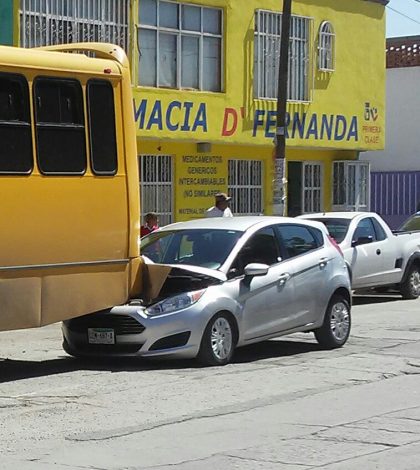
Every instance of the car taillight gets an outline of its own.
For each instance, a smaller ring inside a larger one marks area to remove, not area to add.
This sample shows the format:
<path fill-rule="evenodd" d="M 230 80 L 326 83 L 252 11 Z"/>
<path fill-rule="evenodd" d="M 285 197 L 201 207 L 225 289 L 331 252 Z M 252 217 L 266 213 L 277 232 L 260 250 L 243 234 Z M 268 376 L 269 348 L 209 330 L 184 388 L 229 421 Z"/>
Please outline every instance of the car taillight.
<path fill-rule="evenodd" d="M 342 256 L 344 257 L 343 253 L 339 245 L 336 241 L 332 236 L 328 235 L 328 238 L 331 243 L 337 250 L 341 255 Z"/>

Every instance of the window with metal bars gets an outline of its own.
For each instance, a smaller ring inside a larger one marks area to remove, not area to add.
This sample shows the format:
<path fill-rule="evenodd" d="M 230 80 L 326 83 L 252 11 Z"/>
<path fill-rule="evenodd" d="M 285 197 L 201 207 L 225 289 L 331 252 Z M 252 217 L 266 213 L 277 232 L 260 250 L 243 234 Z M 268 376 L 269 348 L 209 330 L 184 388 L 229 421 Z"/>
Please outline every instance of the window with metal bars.
<path fill-rule="evenodd" d="M 333 210 L 367 211 L 369 209 L 370 173 L 370 166 L 369 162 L 361 161 L 335 161 L 333 167 Z"/>
<path fill-rule="evenodd" d="M 303 213 L 319 212 L 321 210 L 322 180 L 322 168 L 320 163 L 305 163 L 303 165 Z"/>
<path fill-rule="evenodd" d="M 262 214 L 264 210 L 263 203 L 263 163 L 259 160 L 247 160 L 233 159 L 228 161 L 228 190 L 229 194 L 232 198 L 231 203 L 231 209 L 234 214 L 247 215 L 258 215 Z"/>
<path fill-rule="evenodd" d="M 335 68 L 335 35 L 334 30 L 331 23 L 325 20 L 320 26 L 318 42 L 318 67 L 320 71 L 333 72 Z"/>
<path fill-rule="evenodd" d="M 139 157 L 140 173 L 140 199 L 142 218 L 149 212 L 153 212 L 158 215 L 159 225 L 163 226 L 172 222 L 173 218 L 173 168 L 172 157 L 168 155 L 143 155 Z"/>
<path fill-rule="evenodd" d="M 217 8 L 202 7 L 194 5 L 171 2 L 160 0 L 140 0 L 139 7 L 138 42 L 139 56 L 139 85 L 172 88 L 194 89 L 210 91 L 222 91 L 222 10 Z"/>
<path fill-rule="evenodd" d="M 106 42 L 121 45 L 127 52 L 129 35 L 128 18 L 129 0 L 20 0 L 20 46 L 25 47 L 33 47 L 80 42 Z"/>
<path fill-rule="evenodd" d="M 278 88 L 278 75 L 280 52 L 282 14 L 263 10 L 257 10 L 255 16 L 254 57 L 254 96 L 261 99 L 276 99 Z M 289 101 L 310 102 L 310 78 L 309 65 L 310 47 L 309 43 L 312 19 L 308 18 L 292 15 L 290 32 L 289 55 L 288 96 Z"/>

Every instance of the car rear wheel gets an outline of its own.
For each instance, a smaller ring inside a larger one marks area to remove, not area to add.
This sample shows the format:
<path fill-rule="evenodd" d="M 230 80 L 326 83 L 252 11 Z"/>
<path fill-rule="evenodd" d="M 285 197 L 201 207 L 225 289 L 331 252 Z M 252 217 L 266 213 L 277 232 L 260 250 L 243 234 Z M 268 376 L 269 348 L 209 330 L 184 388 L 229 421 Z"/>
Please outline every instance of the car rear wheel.
<path fill-rule="evenodd" d="M 315 336 L 319 344 L 326 349 L 331 349 L 338 348 L 344 345 L 349 337 L 351 326 L 351 316 L 349 302 L 341 295 L 334 295 L 331 300 L 327 308 L 323 324 L 319 329 L 315 330 Z"/>
<path fill-rule="evenodd" d="M 415 265 L 410 268 L 408 273 L 404 281 L 400 285 L 400 293 L 404 299 L 417 299 L 420 294 L 420 272 L 419 267 Z"/>
<path fill-rule="evenodd" d="M 200 362 L 205 365 L 224 365 L 230 362 L 235 348 L 234 331 L 232 323 L 228 316 L 223 313 L 219 313 L 209 321 L 203 334 L 199 353 L 197 357 Z"/>

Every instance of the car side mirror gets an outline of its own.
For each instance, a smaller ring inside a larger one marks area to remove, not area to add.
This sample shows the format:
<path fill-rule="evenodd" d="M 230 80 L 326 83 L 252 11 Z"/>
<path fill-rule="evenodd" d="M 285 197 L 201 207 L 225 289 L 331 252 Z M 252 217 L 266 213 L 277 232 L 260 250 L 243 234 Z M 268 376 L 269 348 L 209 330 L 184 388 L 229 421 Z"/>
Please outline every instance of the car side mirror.
<path fill-rule="evenodd" d="M 356 240 L 353 240 L 351 244 L 352 247 L 355 247 L 361 245 L 368 244 L 373 242 L 373 237 L 371 236 L 362 236 L 364 237 L 360 237 Z"/>
<path fill-rule="evenodd" d="M 251 277 L 260 276 L 264 276 L 268 273 L 269 267 L 268 265 L 259 263 L 251 263 L 245 266 L 244 272 L 245 276 Z"/>

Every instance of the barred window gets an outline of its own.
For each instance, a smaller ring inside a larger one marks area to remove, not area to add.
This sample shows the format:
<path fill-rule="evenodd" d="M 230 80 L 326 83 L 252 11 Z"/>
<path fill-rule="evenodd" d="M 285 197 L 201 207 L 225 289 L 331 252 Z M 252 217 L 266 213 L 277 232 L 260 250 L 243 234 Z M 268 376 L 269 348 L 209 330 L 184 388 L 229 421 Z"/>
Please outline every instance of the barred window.
<path fill-rule="evenodd" d="M 255 17 L 254 60 L 254 96 L 263 99 L 276 99 L 278 88 L 278 76 L 280 52 L 282 14 L 261 10 L 257 10 Z M 289 101 L 310 102 L 310 93 L 309 84 L 310 80 L 309 65 L 309 57 L 310 49 L 309 42 L 311 26 L 311 19 L 292 15 L 291 21 L 289 55 L 288 97 Z"/>
<path fill-rule="evenodd" d="M 320 26 L 318 42 L 318 67 L 320 71 L 332 72 L 335 68 L 335 34 L 332 26 L 330 22 L 324 21 Z"/>
<path fill-rule="evenodd" d="M 146 86 L 193 89 L 220 92 L 222 88 L 222 9 L 203 7 L 159 0 L 141 0 L 139 4 L 139 20 L 138 37 L 139 59 L 139 84 Z"/>
<path fill-rule="evenodd" d="M 321 175 L 322 168 L 320 163 L 305 163 L 303 165 L 303 213 L 320 212 L 322 204 L 321 202 L 322 190 L 322 173 Z"/>
<path fill-rule="evenodd" d="M 127 51 L 128 47 L 128 16 L 129 0 L 56 0 L 52 1 L 28 0 L 20 0 L 20 46 L 25 47 L 33 47 L 80 42 L 107 42 L 120 45 Z"/>
<path fill-rule="evenodd" d="M 234 159 L 228 161 L 228 190 L 229 194 L 232 198 L 231 207 L 233 213 L 243 215 L 259 215 L 264 212 L 263 203 L 263 163 L 259 160 L 244 160 Z"/>
<path fill-rule="evenodd" d="M 172 222 L 173 218 L 173 170 L 172 157 L 168 155 L 143 155 L 139 157 L 140 173 L 140 201 L 142 216 L 142 220 L 148 212 L 155 212 L 158 216 L 160 226 L 166 225 Z"/>
<path fill-rule="evenodd" d="M 335 161 L 333 165 L 333 210 L 346 210 L 367 211 L 369 207 L 370 175 L 370 166 L 368 162 L 360 161 Z"/>

